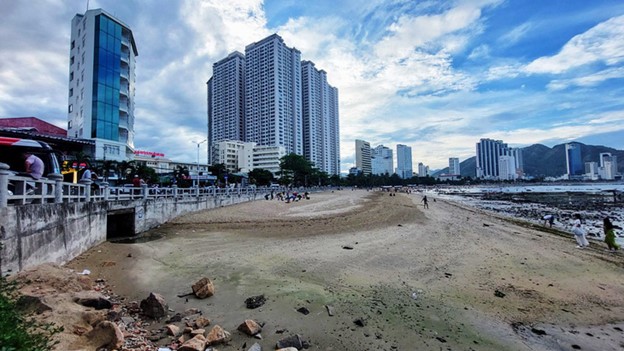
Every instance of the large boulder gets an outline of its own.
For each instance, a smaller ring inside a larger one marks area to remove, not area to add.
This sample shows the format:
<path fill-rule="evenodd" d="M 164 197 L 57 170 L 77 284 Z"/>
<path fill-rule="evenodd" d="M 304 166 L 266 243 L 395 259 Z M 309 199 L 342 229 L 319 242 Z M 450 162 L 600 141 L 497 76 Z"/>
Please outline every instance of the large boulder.
<path fill-rule="evenodd" d="M 207 345 L 214 345 L 222 343 L 224 343 L 230 340 L 230 333 L 224 330 L 221 326 L 217 325 L 215 325 L 211 330 L 208 335 L 206 339 L 207 339 Z"/>
<path fill-rule="evenodd" d="M 197 335 L 191 339 L 187 340 L 179 349 L 178 347 L 178 351 L 204 351 L 206 344 L 206 340 L 204 336 L 202 335 Z"/>
<path fill-rule="evenodd" d="M 93 329 L 86 334 L 87 339 L 89 340 L 89 344 L 93 345 L 95 349 L 100 350 L 98 349 L 104 348 L 111 350 L 120 349 L 124 343 L 124 335 L 115 323 L 108 321 L 102 321 Z"/>
<path fill-rule="evenodd" d="M 168 310 L 168 306 L 163 296 L 159 294 L 155 293 L 150 293 L 150 295 L 145 299 L 141 301 L 140 306 L 141 310 L 145 316 L 150 317 L 154 319 L 158 319 L 166 316 Z"/>
<path fill-rule="evenodd" d="M 214 286 L 212 282 L 209 278 L 204 277 L 195 283 L 192 287 L 193 292 L 197 298 L 203 299 L 214 295 L 215 291 Z"/>

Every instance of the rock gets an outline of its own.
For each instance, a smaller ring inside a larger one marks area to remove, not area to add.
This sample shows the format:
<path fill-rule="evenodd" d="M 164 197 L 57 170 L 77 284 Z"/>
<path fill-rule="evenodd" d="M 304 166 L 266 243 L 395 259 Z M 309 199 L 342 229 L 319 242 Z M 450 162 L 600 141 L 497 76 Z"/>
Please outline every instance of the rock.
<path fill-rule="evenodd" d="M 444 338 L 440 337 L 436 337 L 436 339 L 442 343 L 446 343 L 447 342 Z"/>
<path fill-rule="evenodd" d="M 248 349 L 246 350 L 249 351 L 262 351 L 262 348 L 260 344 L 256 343 L 255 343 Z"/>
<path fill-rule="evenodd" d="M 303 344 L 300 335 L 296 334 L 282 339 L 277 342 L 276 344 L 276 348 L 279 349 L 293 347 L 298 350 L 303 348 Z"/>
<path fill-rule="evenodd" d="M 82 314 L 82 320 L 84 321 L 92 327 L 98 325 L 98 324 L 106 319 L 104 315 L 104 313 L 96 311 L 84 311 Z"/>
<path fill-rule="evenodd" d="M 345 245 L 341 247 L 344 249 L 347 250 L 353 250 L 353 246 L 347 245 Z"/>
<path fill-rule="evenodd" d="M 207 338 L 207 344 L 209 345 L 213 345 L 226 342 L 229 341 L 230 337 L 230 333 L 224 330 L 221 326 L 217 325 L 215 325 L 211 330 L 208 335 Z"/>
<path fill-rule="evenodd" d="M 166 316 L 168 310 L 168 306 L 164 299 L 162 295 L 155 293 L 150 293 L 149 297 L 141 301 L 140 307 L 144 315 L 156 319 Z"/>
<path fill-rule="evenodd" d="M 327 312 L 329 316 L 334 316 L 335 311 L 333 306 L 331 305 L 326 305 Z"/>
<path fill-rule="evenodd" d="M 261 340 L 263 339 L 262 335 L 259 333 L 252 336 L 255 338 Z"/>
<path fill-rule="evenodd" d="M 204 351 L 206 344 L 206 338 L 202 335 L 197 335 L 191 339 L 187 340 L 179 349 L 178 347 L 178 351 Z"/>
<path fill-rule="evenodd" d="M 362 327 L 366 326 L 367 323 L 365 319 L 361 317 L 356 319 L 352 322 L 358 326 Z"/>
<path fill-rule="evenodd" d="M 26 295 L 21 295 L 17 301 L 16 306 L 19 311 L 25 314 L 31 314 L 33 313 L 40 314 L 47 311 L 51 311 L 53 309 L 43 301 L 43 297 Z"/>
<path fill-rule="evenodd" d="M 286 348 L 282 348 L 275 351 L 298 351 L 298 349 L 293 347 L 288 347 Z"/>
<path fill-rule="evenodd" d="M 503 298 L 507 295 L 506 294 L 498 290 L 495 290 L 494 294 L 496 297 Z"/>
<path fill-rule="evenodd" d="M 250 309 L 254 309 L 259 307 L 265 304 L 266 300 L 265 296 L 263 295 L 256 295 L 258 296 L 253 296 L 246 299 L 245 302 L 247 308 Z"/>
<path fill-rule="evenodd" d="M 300 307 L 302 308 L 297 309 L 297 311 L 305 315 L 308 315 L 310 313 L 309 309 L 305 307 Z"/>
<path fill-rule="evenodd" d="M 120 318 L 120 320 L 127 326 L 135 322 L 134 318 L 128 316 L 125 316 Z"/>
<path fill-rule="evenodd" d="M 546 335 L 547 334 L 545 330 L 535 328 L 531 328 L 531 330 L 534 334 L 542 336 L 542 335 Z"/>
<path fill-rule="evenodd" d="M 203 329 L 195 329 L 190 332 L 190 333 L 192 336 L 197 335 L 204 335 L 205 333 L 205 329 L 201 328 Z"/>
<path fill-rule="evenodd" d="M 211 280 L 205 277 L 195 283 L 192 287 L 193 292 L 197 298 L 203 299 L 214 295 L 215 291 L 214 286 Z"/>
<path fill-rule="evenodd" d="M 122 347 L 124 343 L 124 337 L 121 331 L 117 326 L 117 325 L 109 321 L 103 321 L 85 335 L 88 339 L 90 344 L 94 346 L 94 350 L 95 349 L 105 348 L 110 350 L 114 349 L 118 349 Z"/>
<path fill-rule="evenodd" d="M 238 330 L 248 335 L 253 336 L 259 333 L 262 329 L 260 325 L 258 323 L 253 320 L 248 319 L 238 326 Z"/>
<path fill-rule="evenodd" d="M 194 322 L 196 327 L 199 328 L 203 328 L 211 323 L 211 322 L 209 319 L 202 316 L 199 316 Z"/>
<path fill-rule="evenodd" d="M 176 314 L 169 318 L 165 323 L 173 323 L 182 321 L 183 316 L 179 313 L 176 313 Z"/>
<path fill-rule="evenodd" d="M 167 334 L 172 336 L 176 336 L 180 333 L 180 329 L 178 326 L 171 324 L 169 325 L 167 325 L 166 328 Z"/>
<path fill-rule="evenodd" d="M 88 298 L 79 298 L 75 299 L 75 302 L 83 306 L 93 308 L 97 310 L 108 309 L 112 308 L 112 304 L 109 300 L 102 297 L 90 297 L 92 298 L 86 297 Z"/>

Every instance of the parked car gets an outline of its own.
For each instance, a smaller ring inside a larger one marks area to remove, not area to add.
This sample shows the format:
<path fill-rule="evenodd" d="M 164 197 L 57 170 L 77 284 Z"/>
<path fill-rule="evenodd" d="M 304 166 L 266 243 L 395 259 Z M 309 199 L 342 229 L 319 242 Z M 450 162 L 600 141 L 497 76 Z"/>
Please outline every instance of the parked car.
<path fill-rule="evenodd" d="M 29 152 L 38 157 L 44 162 L 44 177 L 52 173 L 61 174 L 61 172 L 58 159 L 52 148 L 46 143 L 42 141 L 27 139 L 7 137 L 0 137 L 0 162 L 9 165 L 11 171 L 16 172 L 21 172 L 25 171 L 25 161 L 22 155 L 25 152 Z"/>

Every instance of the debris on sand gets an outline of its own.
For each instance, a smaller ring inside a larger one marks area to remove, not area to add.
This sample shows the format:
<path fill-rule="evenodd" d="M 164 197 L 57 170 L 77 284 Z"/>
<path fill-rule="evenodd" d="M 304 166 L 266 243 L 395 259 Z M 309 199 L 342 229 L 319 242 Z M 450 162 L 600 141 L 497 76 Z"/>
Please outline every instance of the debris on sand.
<path fill-rule="evenodd" d="M 246 299 L 245 302 L 247 308 L 250 309 L 254 309 L 259 307 L 265 304 L 266 300 L 265 296 L 263 295 L 256 295 L 258 296 L 253 296 Z"/>

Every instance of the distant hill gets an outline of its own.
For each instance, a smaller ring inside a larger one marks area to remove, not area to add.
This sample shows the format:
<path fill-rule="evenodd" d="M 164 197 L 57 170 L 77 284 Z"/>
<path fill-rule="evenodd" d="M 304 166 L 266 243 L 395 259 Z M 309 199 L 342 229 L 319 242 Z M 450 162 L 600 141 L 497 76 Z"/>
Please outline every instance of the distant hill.
<path fill-rule="evenodd" d="M 530 146 L 523 148 L 524 170 L 526 175 L 538 177 L 560 176 L 566 173 L 565 144 L 560 144 L 550 148 L 541 144 L 535 144 Z M 624 173 L 624 150 L 618 150 L 603 146 L 596 146 L 579 143 L 581 147 L 581 155 L 583 162 L 599 162 L 599 154 L 607 152 L 618 157 L 618 170 L 621 174 Z M 461 176 L 465 176 L 476 177 L 476 157 L 474 156 L 460 162 L 460 168 Z M 433 175 L 434 177 L 440 174 L 448 173 L 448 167 L 437 171 Z"/>

